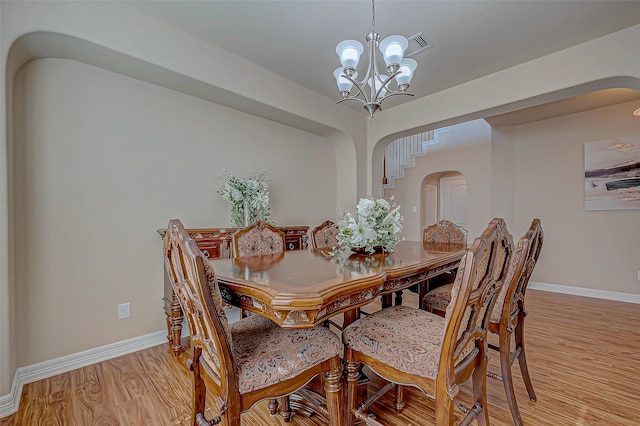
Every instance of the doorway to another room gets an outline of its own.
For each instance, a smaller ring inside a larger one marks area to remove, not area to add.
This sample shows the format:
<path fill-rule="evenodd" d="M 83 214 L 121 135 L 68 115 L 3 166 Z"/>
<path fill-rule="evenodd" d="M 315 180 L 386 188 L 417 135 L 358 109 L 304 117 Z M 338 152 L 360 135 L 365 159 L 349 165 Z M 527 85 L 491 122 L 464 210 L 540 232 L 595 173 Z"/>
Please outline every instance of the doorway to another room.
<path fill-rule="evenodd" d="M 448 220 L 467 229 L 467 181 L 463 174 L 455 171 L 447 171 L 431 174 L 424 178 L 422 185 L 421 204 L 421 224 L 422 228 L 444 219 Z"/>

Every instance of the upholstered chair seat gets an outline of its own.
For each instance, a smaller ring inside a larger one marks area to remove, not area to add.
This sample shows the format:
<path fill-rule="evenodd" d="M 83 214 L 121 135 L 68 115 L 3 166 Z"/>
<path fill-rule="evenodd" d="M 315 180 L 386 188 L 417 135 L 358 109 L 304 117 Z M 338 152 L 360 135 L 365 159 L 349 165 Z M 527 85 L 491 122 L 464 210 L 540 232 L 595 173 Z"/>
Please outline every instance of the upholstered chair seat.
<path fill-rule="evenodd" d="M 385 309 L 363 318 L 347 327 L 343 332 L 343 342 L 351 348 L 363 354 L 374 358 L 394 368 L 412 375 L 433 379 L 437 376 L 440 357 L 446 324 L 446 319 L 432 313 L 405 306 L 393 306 Z"/>
<path fill-rule="evenodd" d="M 427 293 L 423 299 L 423 305 L 427 311 L 444 315 L 448 306 L 450 302 L 451 296 L 451 291 L 453 287 L 453 283 L 438 287 L 431 291 Z"/>
<path fill-rule="evenodd" d="M 300 372 L 308 369 L 342 353 L 341 343 L 338 336 L 325 327 L 298 330 L 294 329 L 283 329 L 265 317 L 254 315 L 230 324 L 233 342 L 232 351 L 239 383 L 239 390 L 241 394 L 263 388 L 297 376 Z"/>

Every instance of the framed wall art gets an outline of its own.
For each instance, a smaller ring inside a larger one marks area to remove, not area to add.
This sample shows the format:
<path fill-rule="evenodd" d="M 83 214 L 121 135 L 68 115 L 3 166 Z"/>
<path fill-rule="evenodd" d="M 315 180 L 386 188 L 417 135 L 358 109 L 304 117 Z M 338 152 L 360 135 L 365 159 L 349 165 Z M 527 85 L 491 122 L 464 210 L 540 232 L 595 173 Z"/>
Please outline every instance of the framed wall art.
<path fill-rule="evenodd" d="M 640 135 L 589 142 L 584 144 L 585 205 L 585 210 L 611 210 L 640 209 Z"/>

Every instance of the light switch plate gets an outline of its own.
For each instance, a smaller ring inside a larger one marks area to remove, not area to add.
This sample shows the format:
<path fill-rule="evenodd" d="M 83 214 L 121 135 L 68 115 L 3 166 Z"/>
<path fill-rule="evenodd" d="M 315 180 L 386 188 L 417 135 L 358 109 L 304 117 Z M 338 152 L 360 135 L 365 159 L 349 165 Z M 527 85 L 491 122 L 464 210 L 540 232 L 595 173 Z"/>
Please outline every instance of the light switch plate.
<path fill-rule="evenodd" d="M 118 305 L 118 311 L 119 319 L 122 319 L 129 318 L 131 314 L 130 311 L 130 303 L 126 303 Z"/>

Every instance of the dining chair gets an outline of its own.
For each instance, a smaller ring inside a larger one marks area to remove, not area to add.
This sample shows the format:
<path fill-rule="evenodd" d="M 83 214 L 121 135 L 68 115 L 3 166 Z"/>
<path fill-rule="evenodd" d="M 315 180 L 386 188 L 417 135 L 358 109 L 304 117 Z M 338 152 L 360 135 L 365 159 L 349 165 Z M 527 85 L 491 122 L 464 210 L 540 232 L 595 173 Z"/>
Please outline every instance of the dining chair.
<path fill-rule="evenodd" d="M 388 381 L 390 385 L 399 384 L 415 386 L 434 399 L 436 425 L 454 425 L 454 408 L 462 406 L 456 397 L 462 384 L 471 379 L 473 390 L 473 404 L 463 409 L 466 414 L 463 424 L 468 424 L 475 418 L 480 426 L 488 425 L 487 398 L 486 391 L 487 345 L 486 336 L 491 310 L 505 278 L 512 253 L 512 240 L 507 230 L 503 219 L 495 218 L 474 242 L 461 261 L 452 292 L 452 301 L 444 318 L 423 310 L 401 305 L 389 307 L 356 321 L 344 329 L 342 336 L 345 347 L 344 359 L 347 383 L 347 425 L 352 426 L 356 418 L 372 424 L 379 423 L 367 414 L 368 407 L 383 393 L 378 392 L 357 407 L 356 387 L 362 365 L 366 365 L 376 374 Z"/>
<path fill-rule="evenodd" d="M 529 280 L 540 254 L 543 242 L 543 232 L 540 219 L 534 219 L 528 231 L 520 238 L 515 249 L 505 284 L 499 294 L 491 315 L 488 331 L 498 336 L 499 347 L 489 343 L 489 348 L 498 351 L 500 355 L 501 374 L 489 372 L 488 376 L 503 382 L 507 402 L 515 425 L 522 426 L 523 424 L 515 396 L 512 374 L 512 365 L 517 358 L 523 380 L 530 399 L 536 401 L 536 397 L 531 380 L 526 359 L 524 339 L 524 321 L 526 316 L 525 303 L 525 295 Z M 452 285 L 446 285 L 429 292 L 425 297 L 423 305 L 426 310 L 443 316 L 451 299 Z M 512 334 L 514 346 L 512 351 Z"/>
<path fill-rule="evenodd" d="M 315 227 L 311 232 L 312 248 L 330 248 L 337 247 L 338 244 L 337 239 L 337 235 L 339 231 L 338 226 L 333 221 L 327 220 Z"/>
<path fill-rule="evenodd" d="M 282 253 L 285 249 L 285 235 L 280 229 L 276 228 L 265 222 L 258 221 L 245 228 L 240 229 L 232 234 L 232 257 L 252 256 Z"/>
<path fill-rule="evenodd" d="M 423 229 L 423 242 L 439 242 L 448 243 L 467 244 L 467 233 L 466 229 L 448 220 L 444 220 L 444 219 Z"/>
<path fill-rule="evenodd" d="M 229 324 L 222 308 L 222 300 L 213 268 L 186 231 L 180 220 L 170 220 L 164 243 L 165 266 L 172 285 L 185 314 L 190 333 L 192 357 L 188 363 L 193 376 L 191 426 L 223 424 L 233 426 L 241 426 L 241 413 L 248 411 L 259 401 L 284 397 L 303 387 L 316 376 L 323 375 L 326 407 L 318 406 L 318 411 L 325 414 L 331 426 L 342 425 L 344 419 L 340 339 L 325 327 L 306 329 L 285 329 L 264 317 L 256 315 Z M 207 402 L 215 406 L 213 410 L 206 408 Z M 206 415 L 218 414 L 207 420 Z"/>
<path fill-rule="evenodd" d="M 232 236 L 232 257 L 236 258 L 278 254 L 283 254 L 286 246 L 285 234 L 280 230 L 265 222 L 258 221 L 246 227 L 238 230 Z M 285 421 L 289 421 L 291 413 L 289 397 L 285 397 L 280 400 L 281 411 Z M 271 415 L 276 415 L 278 408 L 278 402 L 274 400 L 269 400 L 269 407 Z M 240 318 L 245 318 L 250 315 L 246 310 L 240 309 Z"/>
<path fill-rule="evenodd" d="M 448 220 L 443 219 L 423 229 L 423 243 L 436 243 L 459 244 L 466 246 L 468 233 L 466 229 Z M 434 288 L 451 283 L 456 279 L 457 268 L 449 272 L 446 272 L 427 281 L 418 284 L 417 290 L 419 303 L 421 303 L 424 297 L 428 291 Z"/>

